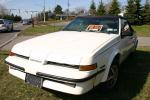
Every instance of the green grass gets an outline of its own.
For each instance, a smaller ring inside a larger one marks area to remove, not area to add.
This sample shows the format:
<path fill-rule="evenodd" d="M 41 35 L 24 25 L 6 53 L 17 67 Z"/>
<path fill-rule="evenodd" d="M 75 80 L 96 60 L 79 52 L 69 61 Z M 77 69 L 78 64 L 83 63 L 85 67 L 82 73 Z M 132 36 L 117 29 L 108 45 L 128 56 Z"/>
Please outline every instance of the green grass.
<path fill-rule="evenodd" d="M 56 27 L 48 25 L 35 25 L 34 29 L 31 25 L 29 28 L 28 28 L 24 30 L 19 34 L 21 35 L 28 36 L 32 36 L 35 35 L 33 36 L 40 35 L 44 34 L 58 31 L 62 29 L 64 27 L 60 26 L 56 26 Z"/>
<path fill-rule="evenodd" d="M 105 93 L 101 91 L 101 87 L 99 86 L 93 90 L 86 94 L 79 96 L 74 96 L 50 90 L 40 89 L 32 86 L 25 83 L 21 80 L 9 74 L 8 73 L 8 68 L 3 62 L 7 55 L 7 52 L 0 52 L 0 57 L 1 61 L 0 68 L 0 100 L 28 100 L 26 99 L 33 100 L 132 100 L 150 100 L 150 47 L 139 47 L 135 54 L 131 56 L 122 64 L 122 68 L 120 72 L 120 74 L 119 81 L 116 87 L 111 91 L 107 93 Z"/>
<path fill-rule="evenodd" d="M 133 29 L 136 31 L 138 36 L 150 37 L 150 25 L 143 25 L 141 26 L 133 26 Z"/>
<path fill-rule="evenodd" d="M 24 30 L 20 33 L 20 35 L 29 36 L 35 36 L 44 34 L 53 32 L 61 30 L 63 27 L 64 26 L 56 26 L 56 27 L 45 24 L 46 25 L 35 25 L 35 27 L 34 28 L 30 27 Z M 137 33 L 138 36 L 150 37 L 150 25 L 143 25 L 141 26 L 133 26 L 133 28 Z"/>

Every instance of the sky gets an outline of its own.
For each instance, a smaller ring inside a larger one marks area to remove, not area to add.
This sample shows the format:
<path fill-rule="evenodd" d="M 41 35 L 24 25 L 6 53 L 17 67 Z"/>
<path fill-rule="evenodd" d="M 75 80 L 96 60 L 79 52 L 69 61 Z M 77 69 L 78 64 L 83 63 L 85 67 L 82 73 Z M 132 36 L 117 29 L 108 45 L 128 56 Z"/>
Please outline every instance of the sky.
<path fill-rule="evenodd" d="M 44 0 L 0 0 L 0 4 L 1 4 L 5 6 L 9 9 L 20 9 L 20 13 L 19 14 L 19 10 L 13 10 L 10 12 L 14 12 L 12 13 L 20 15 L 24 18 L 29 18 L 31 15 L 31 13 L 24 12 L 27 11 L 40 11 L 40 13 L 43 9 L 44 5 Z M 67 4 L 68 0 L 45 0 L 45 4 L 46 10 L 52 10 L 53 12 L 54 7 L 58 4 L 62 6 L 63 10 L 67 9 Z M 90 5 L 92 0 L 69 0 L 70 2 L 70 10 L 73 10 L 78 7 L 82 7 L 88 9 Z M 120 5 L 125 4 L 126 4 L 126 1 L 128 0 L 120 0 L 119 3 L 120 1 Z M 107 3 L 112 0 L 103 0 L 104 3 Z M 95 0 L 96 5 L 99 5 L 97 4 L 101 1 L 99 0 Z"/>

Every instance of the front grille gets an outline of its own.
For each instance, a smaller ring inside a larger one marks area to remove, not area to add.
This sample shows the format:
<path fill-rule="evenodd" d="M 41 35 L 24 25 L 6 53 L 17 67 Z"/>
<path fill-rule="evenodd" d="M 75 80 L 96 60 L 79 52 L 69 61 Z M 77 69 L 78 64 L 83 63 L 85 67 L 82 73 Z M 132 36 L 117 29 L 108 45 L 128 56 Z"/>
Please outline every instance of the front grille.
<path fill-rule="evenodd" d="M 58 66 L 71 68 L 78 69 L 79 69 L 79 66 L 77 65 L 72 65 L 59 63 L 48 61 L 47 64 L 54 65 Z"/>

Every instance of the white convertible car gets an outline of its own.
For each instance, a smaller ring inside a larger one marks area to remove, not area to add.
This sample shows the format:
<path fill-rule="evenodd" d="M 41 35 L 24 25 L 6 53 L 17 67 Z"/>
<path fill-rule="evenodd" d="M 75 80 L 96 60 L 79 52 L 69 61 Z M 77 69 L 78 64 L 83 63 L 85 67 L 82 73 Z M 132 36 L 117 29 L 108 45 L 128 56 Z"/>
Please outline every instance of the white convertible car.
<path fill-rule="evenodd" d="M 103 83 L 103 87 L 108 90 L 113 88 L 116 84 L 118 76 L 119 66 L 129 54 L 135 51 L 138 43 L 138 41 L 135 33 L 131 26 L 125 18 L 117 16 L 104 16 L 102 17 L 78 17 L 74 20 L 61 31 L 53 33 L 51 33 L 41 36 L 16 44 L 12 49 L 10 53 L 9 57 L 7 57 L 5 61 L 9 66 L 9 73 L 25 81 L 25 82 L 41 88 L 43 87 L 46 88 L 71 94 L 78 95 L 83 94 L 87 92 L 97 86 L 98 84 Z"/>

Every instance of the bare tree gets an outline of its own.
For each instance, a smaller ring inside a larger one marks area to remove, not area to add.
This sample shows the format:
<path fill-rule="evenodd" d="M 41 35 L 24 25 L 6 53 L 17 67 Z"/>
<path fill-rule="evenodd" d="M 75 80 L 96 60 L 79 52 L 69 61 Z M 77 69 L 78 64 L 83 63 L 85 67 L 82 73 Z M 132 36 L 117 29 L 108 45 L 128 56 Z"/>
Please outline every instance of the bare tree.
<path fill-rule="evenodd" d="M 4 15 L 9 14 L 8 8 L 7 10 L 5 6 L 4 8 L 4 6 L 0 4 L 0 15 Z"/>
<path fill-rule="evenodd" d="M 107 11 L 108 13 L 110 6 L 111 8 L 111 2 L 109 2 L 105 4 L 106 13 Z"/>
<path fill-rule="evenodd" d="M 83 7 L 78 7 L 76 8 L 75 9 L 75 13 L 78 15 L 84 15 L 84 14 L 86 11 L 87 10 Z"/>

